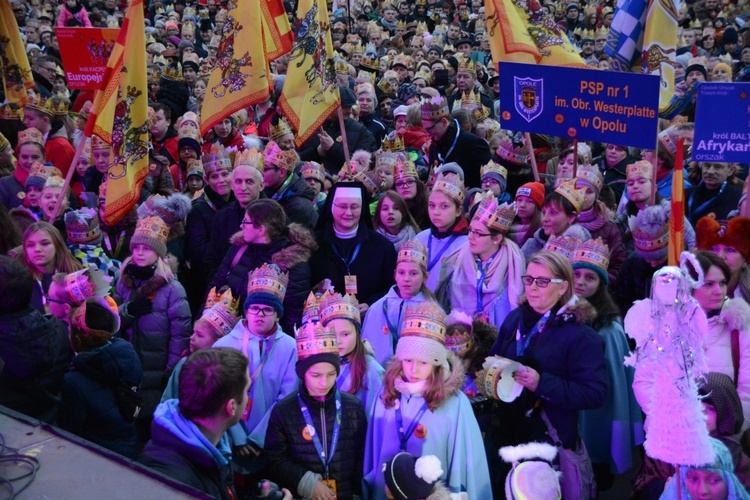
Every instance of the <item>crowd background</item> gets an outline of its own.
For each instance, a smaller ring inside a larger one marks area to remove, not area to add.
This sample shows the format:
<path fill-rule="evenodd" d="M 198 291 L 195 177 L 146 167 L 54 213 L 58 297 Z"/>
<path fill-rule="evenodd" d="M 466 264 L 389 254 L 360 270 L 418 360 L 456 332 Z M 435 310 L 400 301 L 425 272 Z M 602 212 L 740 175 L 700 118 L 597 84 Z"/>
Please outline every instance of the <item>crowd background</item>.
<path fill-rule="evenodd" d="M 743 216 L 747 164 L 700 162 L 691 160 L 695 87 L 699 82 L 750 82 L 750 28 L 746 1 L 700 0 L 679 4 L 675 72 L 675 98 L 688 97 L 674 118 L 660 120 L 657 151 L 532 134 L 530 143 L 499 124 L 499 77 L 491 53 L 486 7 L 481 0 L 329 1 L 329 26 L 344 125 L 335 114 L 300 148 L 278 104 L 290 56 L 271 61 L 271 96 L 232 115 L 200 135 L 201 109 L 217 61 L 231 6 L 214 0 L 150 1 L 145 8 L 150 150 L 149 171 L 136 207 L 113 225 L 102 217 L 113 152 L 107 142 L 83 134 L 92 109 L 93 92 L 69 90 L 54 27 L 121 27 L 127 6 L 118 0 L 10 1 L 36 83 L 24 108 L 0 107 L 0 358 L 0 403 L 68 430 L 217 497 L 282 495 L 309 498 L 375 498 L 500 497 L 530 487 L 523 478 L 537 478 L 550 499 L 571 487 L 519 450 L 503 463 L 497 449 L 540 440 L 585 454 L 599 493 L 606 492 L 620 475 L 635 474 L 634 497 L 657 498 L 682 480 L 694 498 L 706 484 L 724 484 L 731 498 L 747 497 L 750 410 L 750 218 Z M 679 157 L 685 169 L 685 250 L 694 252 L 704 278 L 686 299 L 709 318 L 700 340 L 709 373 L 701 391 L 717 462 L 689 470 L 665 486 L 673 467 L 641 453 L 651 408 L 623 360 L 636 345 L 622 321 L 636 302 L 650 298 L 667 265 L 673 171 Z M 616 13 L 614 2 L 545 2 L 534 5 L 568 37 L 586 66 L 611 71 L 606 41 Z M 518 399 L 506 403 L 493 385 L 500 372 L 500 357 L 517 361 Z M 283 2 L 290 24 L 298 30 L 296 2 Z M 341 440 L 328 462 L 319 450 Z M 77 165 L 71 164 L 81 140 L 84 148 Z M 632 454 L 644 457 L 636 472 Z M 68 188 L 62 178 L 74 168 Z"/>

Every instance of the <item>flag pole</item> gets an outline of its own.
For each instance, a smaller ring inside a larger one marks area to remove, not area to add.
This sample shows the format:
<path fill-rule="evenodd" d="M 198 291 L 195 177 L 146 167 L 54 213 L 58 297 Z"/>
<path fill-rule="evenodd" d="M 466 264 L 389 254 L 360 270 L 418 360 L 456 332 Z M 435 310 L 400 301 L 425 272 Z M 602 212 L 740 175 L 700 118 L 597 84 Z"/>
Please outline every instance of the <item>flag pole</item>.
<path fill-rule="evenodd" d="M 52 223 L 56 220 L 66 192 L 70 185 L 73 173 L 74 173 L 81 154 L 85 145 L 87 137 L 84 135 L 79 142 L 77 147 L 71 164 L 67 172 L 61 192 L 53 211 Z"/>
<path fill-rule="evenodd" d="M 573 175 L 574 179 L 577 175 L 578 165 L 578 139 L 576 138 L 573 143 L 574 164 L 573 165 Z"/>
<path fill-rule="evenodd" d="M 531 165 L 534 178 L 535 182 L 540 182 L 540 179 L 536 160 L 532 144 L 531 138 L 529 132 L 524 132 L 523 136 L 525 140 L 528 152 L 529 152 L 529 160 Z"/>
<path fill-rule="evenodd" d="M 659 145 L 658 134 L 657 139 L 655 147 L 653 153 L 652 165 L 651 194 L 649 200 L 649 206 L 655 205 L 655 202 L 657 190 L 657 183 L 656 183 L 658 163 L 658 155 Z M 679 156 L 682 157 L 681 153 Z"/>
<path fill-rule="evenodd" d="M 341 106 L 339 106 L 337 111 L 338 115 L 338 119 L 339 123 L 345 159 L 345 166 L 347 167 L 347 171 L 350 176 L 353 176 L 354 172 L 352 172 L 349 153 L 347 135 L 346 137 L 345 123 Z"/>
<path fill-rule="evenodd" d="M 741 212 L 740 215 L 744 217 L 750 217 L 750 204 L 747 200 L 748 195 L 750 191 L 750 176 L 748 176 L 744 182 L 743 191 L 744 207 L 739 207 Z"/>

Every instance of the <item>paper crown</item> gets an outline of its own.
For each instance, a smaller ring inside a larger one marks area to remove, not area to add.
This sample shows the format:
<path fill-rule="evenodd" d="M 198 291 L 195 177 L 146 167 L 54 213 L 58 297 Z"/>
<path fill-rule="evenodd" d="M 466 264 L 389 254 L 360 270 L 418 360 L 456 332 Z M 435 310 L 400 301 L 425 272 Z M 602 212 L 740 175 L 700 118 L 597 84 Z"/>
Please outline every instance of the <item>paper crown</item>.
<path fill-rule="evenodd" d="M 589 184 L 598 192 L 601 190 L 603 183 L 603 177 L 598 167 L 594 165 L 587 164 L 578 166 L 576 173 L 576 177 L 577 181 L 585 182 Z"/>
<path fill-rule="evenodd" d="M 447 100 L 441 96 L 434 97 L 425 99 L 421 99 L 420 103 L 421 105 L 421 109 L 422 119 L 434 122 L 450 115 Z"/>
<path fill-rule="evenodd" d="M 15 109 L 9 104 L 0 106 L 0 119 L 9 121 L 16 120 L 21 120 L 23 116 L 23 108 Z"/>
<path fill-rule="evenodd" d="M 575 187 L 575 183 L 572 179 L 568 181 L 564 181 L 559 184 L 555 190 L 555 192 L 559 194 L 570 202 L 576 212 L 580 213 L 585 201 L 585 189 L 579 189 Z"/>
<path fill-rule="evenodd" d="M 398 20 L 396 23 L 396 28 L 401 28 L 406 29 L 407 25 L 406 21 L 404 20 Z"/>
<path fill-rule="evenodd" d="M 397 79 L 388 77 L 390 78 L 381 78 L 377 84 L 377 86 L 383 93 L 390 94 L 397 94 L 399 88 L 399 84 Z"/>
<path fill-rule="evenodd" d="M 91 135 L 91 150 L 111 149 L 111 145 L 96 135 Z"/>
<path fill-rule="evenodd" d="M 397 164 L 398 160 L 401 155 L 399 153 L 382 150 L 379 150 L 374 153 L 375 159 L 375 168 L 385 167 L 389 170 L 393 170 L 393 169 Z"/>
<path fill-rule="evenodd" d="M 606 17 L 605 16 L 614 12 L 614 10 L 613 8 L 609 6 L 606 6 L 602 8 L 601 13 L 602 17 Z"/>
<path fill-rule="evenodd" d="M 449 52 L 453 54 L 455 54 L 456 50 L 454 46 L 451 44 L 445 44 L 443 48 L 443 54 L 445 54 Z"/>
<path fill-rule="evenodd" d="M 481 98 L 481 94 L 475 93 L 472 89 L 469 93 L 462 93 L 460 101 L 461 107 L 467 109 L 474 109 L 477 107 L 482 105 Z"/>
<path fill-rule="evenodd" d="M 349 66 L 347 62 L 342 59 L 337 58 L 334 63 L 334 70 L 337 75 L 349 75 Z"/>
<path fill-rule="evenodd" d="M 580 241 L 573 237 L 560 235 L 548 239 L 543 249 L 555 252 L 564 255 L 567 259 L 571 259 Z"/>
<path fill-rule="evenodd" d="M 432 81 L 432 77 L 431 73 L 423 68 L 420 68 L 415 74 L 415 75 L 412 81 L 419 79 L 424 79 L 427 84 L 427 85 L 431 85 Z"/>
<path fill-rule="evenodd" d="M 459 206 L 463 204 L 465 195 L 463 183 L 457 175 L 446 176 L 441 174 L 435 182 L 432 189 L 433 192 L 441 192 L 457 202 Z"/>
<path fill-rule="evenodd" d="M 414 164 L 410 159 L 399 156 L 396 164 L 393 169 L 394 182 L 403 179 L 418 179 L 418 173 Z"/>
<path fill-rule="evenodd" d="M 31 143 L 35 143 L 44 146 L 44 136 L 38 129 L 34 128 L 28 128 L 18 132 L 18 145 L 20 146 L 24 144 Z"/>
<path fill-rule="evenodd" d="M 581 43 L 588 42 L 594 42 L 596 31 L 587 29 L 582 29 L 579 33 Z"/>
<path fill-rule="evenodd" d="M 503 178 L 507 180 L 507 169 L 491 160 L 488 163 L 481 167 L 481 178 L 483 178 L 489 174 L 497 174 Z"/>
<path fill-rule="evenodd" d="M 365 48 L 360 42 L 353 46 L 352 53 L 353 54 L 364 54 L 365 50 Z"/>
<path fill-rule="evenodd" d="M 232 170 L 232 163 L 229 155 L 225 147 L 221 144 L 215 143 L 211 145 L 210 151 L 202 156 L 203 168 L 207 177 L 219 170 Z M 235 167 L 237 164 L 237 160 L 235 160 Z"/>
<path fill-rule="evenodd" d="M 324 326 L 334 319 L 347 319 L 358 325 L 361 325 L 361 317 L 358 306 L 358 301 L 354 295 L 333 293 L 326 291 L 320 299 L 319 306 L 319 313 L 320 321 Z"/>
<path fill-rule="evenodd" d="M 480 123 L 486 120 L 490 117 L 490 109 L 483 105 L 482 105 L 473 110 L 472 115 L 477 122 Z M 499 123 L 497 126 L 497 130 L 499 133 Z M 495 132 L 494 131 L 493 136 Z"/>
<path fill-rule="evenodd" d="M 189 159 L 187 163 L 187 175 L 189 176 L 193 175 L 197 175 L 203 178 L 205 173 L 202 163 L 200 159 Z"/>
<path fill-rule="evenodd" d="M 653 175 L 653 167 L 651 163 L 645 160 L 641 160 L 631 164 L 627 166 L 626 171 L 626 176 L 627 180 L 639 178 L 643 178 L 651 180 Z"/>
<path fill-rule="evenodd" d="M 166 245 L 169 234 L 169 228 L 165 222 L 158 216 L 154 215 L 138 219 L 133 237 L 140 236 L 153 240 L 162 244 Z"/>
<path fill-rule="evenodd" d="M 209 324 L 209 325 L 221 338 L 229 333 L 239 321 L 237 313 L 239 305 L 238 300 L 233 297 L 231 289 L 227 289 L 223 294 L 219 295 L 214 286 L 209 293 L 206 303 L 206 308 L 203 312 L 201 319 Z"/>
<path fill-rule="evenodd" d="M 377 54 L 377 49 L 373 43 L 367 43 L 364 54 L 360 63 L 360 67 L 371 72 L 376 73 L 379 71 L 379 58 Z"/>
<path fill-rule="evenodd" d="M 604 26 L 601 26 L 595 33 L 595 39 L 603 37 L 607 39 L 610 29 Z"/>
<path fill-rule="evenodd" d="M 262 266 L 249 273 L 247 293 L 248 296 L 253 293 L 267 293 L 275 296 L 282 300 L 284 299 L 288 282 L 288 273 L 282 273 L 277 265 L 264 263 Z"/>
<path fill-rule="evenodd" d="M 303 164 L 301 170 L 301 174 L 304 179 L 314 179 L 318 181 L 322 184 L 325 182 L 325 176 L 326 172 L 322 165 L 316 162 L 312 161 L 308 161 Z"/>
<path fill-rule="evenodd" d="M 106 297 L 109 293 L 111 286 L 111 278 L 107 276 L 104 271 L 97 270 L 92 267 L 90 267 L 68 274 L 64 277 L 62 285 L 63 285 L 64 301 L 71 306 L 78 307 L 85 302 L 87 298 L 95 296 L 102 297 Z"/>
<path fill-rule="evenodd" d="M 49 188 L 55 188 L 62 189 L 65 184 L 65 179 L 61 176 L 56 173 L 46 179 L 44 183 L 44 189 Z M 56 167 L 52 167 L 58 172 L 60 171 Z"/>
<path fill-rule="evenodd" d="M 178 131 L 178 140 L 187 139 L 191 139 L 195 141 L 200 145 L 202 141 L 199 127 L 196 121 L 192 120 L 190 117 L 187 119 L 183 119 L 179 126 Z M 196 115 L 193 113 L 189 112 L 190 115 Z M 197 120 L 197 114 L 196 117 Z"/>
<path fill-rule="evenodd" d="M 410 57 L 401 53 L 402 54 L 398 54 L 394 57 L 393 61 L 390 66 L 392 68 L 398 65 L 408 68 L 411 61 Z"/>
<path fill-rule="evenodd" d="M 298 154 L 293 150 L 289 150 L 285 151 L 280 148 L 277 143 L 270 140 L 264 151 L 264 163 L 270 165 L 285 169 L 289 172 L 293 171 L 300 160 Z"/>
<path fill-rule="evenodd" d="M 362 183 L 371 195 L 375 195 L 379 193 L 380 187 L 380 182 L 375 171 L 365 168 L 355 172 L 352 176 L 353 179 Z"/>
<path fill-rule="evenodd" d="M 429 31 L 428 27 L 425 21 L 418 21 L 415 33 L 418 37 Z M 420 4 L 418 0 L 417 4 L 419 5 L 426 5 L 426 0 L 422 3 Z"/>
<path fill-rule="evenodd" d="M 381 148 L 383 151 L 390 152 L 404 152 L 405 150 L 404 144 L 402 139 L 396 134 L 392 134 L 392 136 L 385 136 L 382 141 Z"/>
<path fill-rule="evenodd" d="M 294 131 L 284 118 L 279 117 L 277 125 L 270 125 L 270 139 L 274 141 L 285 135 L 290 134 L 294 134 Z"/>
<path fill-rule="evenodd" d="M 34 186 L 42 190 L 45 185 L 47 180 L 53 177 L 62 177 L 61 171 L 57 168 L 51 165 L 46 165 L 38 161 L 33 163 L 24 186 L 27 188 L 31 186 Z"/>
<path fill-rule="evenodd" d="M 502 159 L 516 165 L 528 164 L 529 158 L 528 149 L 523 145 L 516 146 L 509 138 L 506 138 L 501 141 L 496 154 Z"/>
<path fill-rule="evenodd" d="M 472 74 L 476 76 L 476 65 L 471 59 L 461 58 L 458 63 L 457 69 L 457 73 L 463 72 Z M 448 49 L 446 48 L 448 47 L 444 48 L 444 52 Z"/>
<path fill-rule="evenodd" d="M 601 238 L 597 238 L 581 242 L 577 245 L 573 254 L 570 258 L 571 264 L 586 264 L 594 266 L 602 270 L 606 273 L 609 265 L 610 255 L 609 247 L 603 242 Z"/>
<path fill-rule="evenodd" d="M 419 303 L 417 306 L 407 306 L 404 316 L 400 337 L 403 338 L 413 336 L 426 338 L 434 340 L 445 346 L 446 342 L 446 319 L 445 315 L 438 305 L 428 301 Z"/>
<path fill-rule="evenodd" d="M 403 243 L 399 249 L 397 256 L 397 264 L 404 262 L 418 264 L 423 270 L 427 269 L 428 256 L 426 247 L 420 241 L 413 239 L 414 240 L 409 240 Z"/>
<path fill-rule="evenodd" d="M 323 326 L 321 322 L 308 322 L 301 328 L 297 329 L 295 333 L 297 349 L 297 357 L 300 362 L 314 355 L 325 354 L 330 354 L 339 355 L 338 346 L 335 332 L 331 328 L 327 329 Z"/>
<path fill-rule="evenodd" d="M 447 327 L 447 331 L 452 333 L 446 333 L 446 348 L 460 357 L 464 356 L 471 351 L 474 341 L 472 333 L 473 321 L 468 315 L 454 308 L 451 312 L 446 321 Z M 450 328 L 456 325 L 463 325 L 465 328 Z"/>
<path fill-rule="evenodd" d="M 320 321 L 320 297 L 311 291 L 308 296 L 304 304 L 301 323 L 303 326 L 310 322 L 316 322 Z"/>
<path fill-rule="evenodd" d="M 357 75 L 357 80 L 365 80 L 373 85 L 375 84 L 375 80 L 376 78 L 375 73 L 371 73 L 366 71 L 360 70 Z"/>
<path fill-rule="evenodd" d="M 593 15 L 597 15 L 597 5 L 595 4 L 589 4 L 584 7 L 584 15 L 587 17 Z"/>
<path fill-rule="evenodd" d="M 10 145 L 10 143 L 5 136 L 1 133 L 0 134 L 0 152 L 5 151 Z"/>
<path fill-rule="evenodd" d="M 31 109 L 39 112 L 51 117 L 55 114 L 53 110 L 55 106 L 52 98 L 44 99 L 38 94 L 34 94 L 36 95 L 29 96 L 25 105 L 25 109 Z"/>
<path fill-rule="evenodd" d="M 71 244 L 86 244 L 96 242 L 102 235 L 98 216 L 95 210 L 88 208 L 84 208 L 79 210 L 74 210 L 66 213 L 64 217 L 65 227 L 68 239 Z"/>
<path fill-rule="evenodd" d="M 515 205 L 506 203 L 498 204 L 497 200 L 490 192 L 488 196 L 484 196 L 480 203 L 474 216 L 474 219 L 487 226 L 489 230 L 498 232 L 502 234 L 506 234 L 512 224 L 516 214 Z"/>
<path fill-rule="evenodd" d="M 660 250 L 667 247 L 669 239 L 669 208 L 661 205 L 656 205 L 647 207 L 639 212 L 637 216 L 631 216 L 628 221 L 633 236 L 636 252 L 643 257 L 645 255 L 651 256 L 656 255 L 662 256 Z"/>
<path fill-rule="evenodd" d="M 164 70 L 162 74 L 163 79 L 172 81 L 181 82 L 183 81 L 182 70 L 181 64 L 177 62 L 173 62 L 168 65 Z"/>

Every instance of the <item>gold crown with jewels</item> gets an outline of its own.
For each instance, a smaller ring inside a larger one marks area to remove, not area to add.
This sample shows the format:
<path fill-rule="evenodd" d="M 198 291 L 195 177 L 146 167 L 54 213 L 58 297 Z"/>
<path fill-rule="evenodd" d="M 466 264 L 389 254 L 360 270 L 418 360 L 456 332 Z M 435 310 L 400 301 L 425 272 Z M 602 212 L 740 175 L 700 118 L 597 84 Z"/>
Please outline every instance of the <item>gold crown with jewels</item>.
<path fill-rule="evenodd" d="M 166 245 L 169 233 L 169 228 L 161 217 L 155 215 L 142 218 L 137 220 L 134 236 L 138 235 L 153 239 Z"/>
<path fill-rule="evenodd" d="M 285 295 L 288 283 L 288 273 L 283 273 L 277 265 L 264 263 L 262 266 L 249 273 L 247 293 L 248 296 L 253 293 L 266 293 L 271 294 L 283 300 Z"/>
<path fill-rule="evenodd" d="M 403 243 L 399 249 L 397 256 L 397 263 L 405 262 L 418 264 L 423 270 L 426 270 L 428 258 L 426 246 L 414 238 L 413 240 L 409 240 Z"/>
<path fill-rule="evenodd" d="M 333 293 L 326 291 L 320 299 L 319 306 L 320 322 L 324 325 L 335 319 L 347 319 L 357 324 L 361 324 L 361 317 L 358 306 L 358 301 L 354 295 Z"/>
<path fill-rule="evenodd" d="M 209 293 L 206 303 L 206 307 L 200 319 L 206 322 L 221 338 L 231 332 L 235 325 L 239 322 L 238 311 L 239 306 L 238 300 L 233 297 L 231 289 L 227 289 L 223 294 L 219 295 L 214 287 Z"/>
<path fill-rule="evenodd" d="M 488 227 L 488 229 L 504 234 L 508 231 L 516 214 L 515 205 L 506 203 L 498 204 L 497 200 L 490 192 L 490 196 L 484 196 L 480 203 L 474 216 L 477 221 L 482 223 Z"/>
<path fill-rule="evenodd" d="M 422 119 L 434 122 L 450 115 L 447 100 L 441 96 L 439 96 L 420 100 L 421 106 L 421 111 Z"/>
<path fill-rule="evenodd" d="M 487 175 L 494 173 L 499 175 L 505 179 L 507 179 L 507 169 L 501 165 L 496 163 L 492 159 L 488 163 L 481 167 L 480 175 L 482 178 Z"/>
<path fill-rule="evenodd" d="M 327 329 L 323 326 L 321 322 L 308 322 L 302 327 L 295 330 L 295 335 L 298 360 L 303 360 L 318 354 L 339 354 L 337 341 L 335 332 L 331 328 Z"/>
<path fill-rule="evenodd" d="M 600 238 L 596 238 L 579 243 L 570 259 L 571 263 L 586 263 L 598 267 L 606 272 L 608 268 L 610 259 L 610 251 L 608 245 Z"/>
<path fill-rule="evenodd" d="M 578 239 L 563 235 L 549 238 L 544 247 L 544 250 L 552 251 L 563 255 L 570 260 L 580 242 Z"/>
<path fill-rule="evenodd" d="M 631 164 L 627 166 L 626 171 L 626 176 L 627 180 L 639 178 L 643 178 L 651 180 L 653 175 L 653 167 L 651 163 L 645 160 L 641 160 Z"/>
<path fill-rule="evenodd" d="M 567 199 L 578 213 L 580 213 L 585 201 L 585 189 L 576 189 L 574 180 L 569 180 L 561 183 L 554 191 L 559 194 L 564 198 Z"/>
<path fill-rule="evenodd" d="M 419 303 L 417 306 L 407 306 L 404 316 L 400 337 L 402 338 L 412 336 L 421 337 L 431 339 L 436 341 L 443 345 L 446 345 L 446 318 L 444 313 L 437 304 L 429 301 Z"/>
<path fill-rule="evenodd" d="M 394 182 L 401 179 L 418 179 L 418 173 L 414 164 L 409 158 L 405 158 L 400 155 L 395 166 L 393 170 Z"/>
<path fill-rule="evenodd" d="M 446 176 L 441 174 L 435 182 L 432 191 L 442 192 L 452 199 L 457 201 L 458 205 L 462 205 L 465 195 L 464 187 L 463 183 L 457 175 Z"/>
<path fill-rule="evenodd" d="M 402 139 L 398 135 L 394 133 L 391 138 L 390 136 L 385 136 L 382 141 L 381 148 L 383 151 L 390 152 L 404 152 L 405 150 L 404 144 Z"/>
<path fill-rule="evenodd" d="M 293 150 L 282 150 L 275 141 L 269 141 L 269 142 L 264 151 L 264 157 L 265 163 L 274 166 L 287 170 L 287 172 L 292 172 L 300 160 L 299 155 Z"/>

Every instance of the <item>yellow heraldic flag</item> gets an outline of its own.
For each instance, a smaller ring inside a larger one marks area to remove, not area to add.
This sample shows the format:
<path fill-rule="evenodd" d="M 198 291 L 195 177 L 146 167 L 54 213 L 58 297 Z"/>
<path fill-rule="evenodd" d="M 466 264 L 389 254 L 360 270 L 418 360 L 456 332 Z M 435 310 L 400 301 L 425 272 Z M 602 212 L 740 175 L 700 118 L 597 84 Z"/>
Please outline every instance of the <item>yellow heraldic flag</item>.
<path fill-rule="evenodd" d="M 8 0 L 0 0 L 0 66 L 5 94 L 5 99 L 11 104 L 20 108 L 26 105 L 27 91 L 35 86 L 24 43 L 11 6 Z"/>
<path fill-rule="evenodd" d="M 297 32 L 287 71 L 287 75 L 279 102 L 283 113 L 297 133 L 294 144 L 298 147 L 302 146 L 340 105 L 339 88 L 335 85 L 336 77 L 333 58 L 334 54 L 330 33 L 327 7 L 325 0 L 300 0 L 297 11 Z"/>
<path fill-rule="evenodd" d="M 490 46 L 494 63 L 503 62 L 511 62 L 571 67 L 588 67 L 578 54 L 565 33 L 554 21 L 538 0 L 485 0 L 486 14 L 486 33 L 490 38 Z"/>
<path fill-rule="evenodd" d="M 291 50 L 294 42 L 294 34 L 292 30 L 283 4 L 283 0 L 266 0 L 260 2 L 261 10 L 263 18 L 263 40 L 268 61 L 272 61 Z"/>
<path fill-rule="evenodd" d="M 134 207 L 139 198 L 142 185 L 148 173 L 149 157 L 148 101 L 145 53 L 145 44 L 143 8 L 143 0 L 130 0 L 124 21 L 109 60 L 105 74 L 107 85 L 103 91 L 97 91 L 85 135 L 95 134 L 112 146 L 114 160 L 108 169 L 104 220 L 108 224 L 115 224 Z"/>
<path fill-rule="evenodd" d="M 674 67 L 677 40 L 678 8 L 676 0 L 650 0 L 648 9 L 643 37 L 642 52 L 642 73 L 660 76 L 659 112 L 667 109 L 674 95 L 675 76 Z"/>
<path fill-rule="evenodd" d="M 263 33 L 264 20 L 261 10 L 262 1 L 248 0 L 237 2 L 230 0 L 227 6 L 228 10 L 227 20 L 220 34 L 221 38 L 216 63 L 209 77 L 209 81 L 201 111 L 201 134 L 205 134 L 215 125 L 237 111 L 266 99 L 270 94 L 268 63 L 264 50 Z M 275 49 L 282 50 L 282 45 Z"/>

